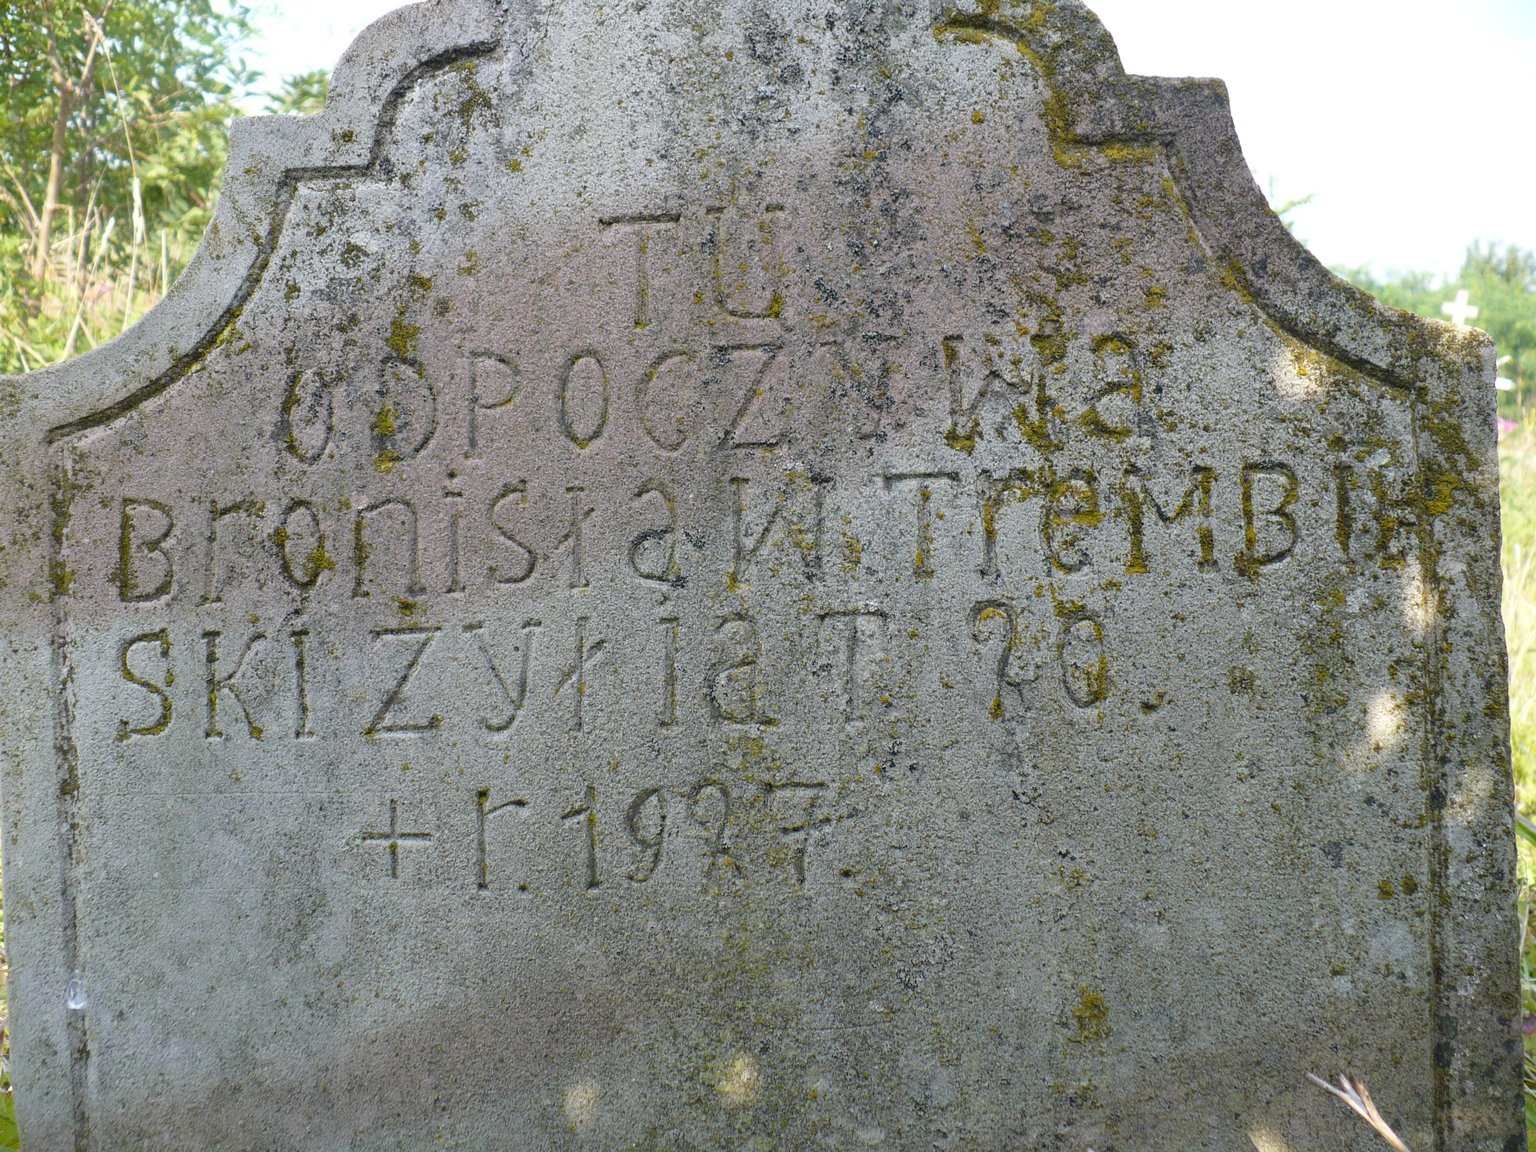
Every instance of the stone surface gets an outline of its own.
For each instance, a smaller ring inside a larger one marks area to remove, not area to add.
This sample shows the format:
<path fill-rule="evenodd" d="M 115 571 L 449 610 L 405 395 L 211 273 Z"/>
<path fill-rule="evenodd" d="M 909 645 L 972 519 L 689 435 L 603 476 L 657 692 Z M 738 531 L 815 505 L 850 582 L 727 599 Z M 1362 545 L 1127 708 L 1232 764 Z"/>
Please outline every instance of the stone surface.
<path fill-rule="evenodd" d="M 1081 5 L 557 4 L 439 2 L 389 16 L 349 51 L 322 117 L 237 124 L 224 200 L 199 257 L 163 307 L 113 346 L 42 375 L 5 381 L 5 876 L 18 1108 L 28 1149 L 1348 1149 L 1377 1138 L 1304 1075 L 1357 1075 L 1413 1149 L 1516 1148 L 1521 1124 L 1491 353 L 1486 338 L 1388 311 L 1327 275 L 1268 212 L 1241 159 L 1220 83 L 1126 78 L 1107 34 Z"/>

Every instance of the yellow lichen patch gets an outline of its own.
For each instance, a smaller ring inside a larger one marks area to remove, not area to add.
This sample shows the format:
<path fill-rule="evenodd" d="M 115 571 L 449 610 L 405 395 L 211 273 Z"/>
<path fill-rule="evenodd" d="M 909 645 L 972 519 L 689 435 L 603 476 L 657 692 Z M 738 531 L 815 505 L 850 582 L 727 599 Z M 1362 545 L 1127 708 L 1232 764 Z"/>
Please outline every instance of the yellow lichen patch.
<path fill-rule="evenodd" d="M 326 551 L 323 539 L 304 557 L 303 566 L 306 584 L 313 584 L 323 572 L 336 570 L 336 562 Z"/>
<path fill-rule="evenodd" d="M 1238 294 L 1246 304 L 1253 305 L 1255 301 L 1255 297 L 1248 282 L 1246 274 L 1240 263 L 1234 259 L 1230 259 L 1222 267 L 1219 278 L 1223 286 Z"/>
<path fill-rule="evenodd" d="M 397 315 L 392 322 L 389 336 L 386 341 L 386 345 L 396 355 L 402 359 L 408 359 L 415 355 L 421 327 L 406 322 L 402 316 Z"/>
<path fill-rule="evenodd" d="M 1081 1043 L 1105 1040 L 1111 1035 L 1112 1030 L 1108 1022 L 1109 1009 L 1101 994 L 1083 985 L 1079 990 L 1077 1003 L 1071 1011 L 1075 1033 L 1071 1040 Z"/>
<path fill-rule="evenodd" d="M 962 431 L 958 426 L 953 426 L 945 432 L 944 439 L 947 446 L 968 455 L 973 452 L 980 438 L 980 431 L 979 422 L 973 420 L 967 430 Z"/>
<path fill-rule="evenodd" d="M 973 246 L 979 254 L 986 254 L 987 250 L 987 246 L 983 237 L 978 227 L 975 222 L 972 220 L 967 222 L 967 230 Z"/>
<path fill-rule="evenodd" d="M 1102 146 L 1101 150 L 1106 159 L 1115 164 L 1155 164 L 1160 157 L 1158 148 L 1150 145 L 1119 142 L 1113 142 Z"/>
<path fill-rule="evenodd" d="M 982 29 L 958 24 L 937 25 L 933 31 L 934 38 L 941 41 L 948 38 L 961 43 L 980 45 L 989 43 L 992 38 L 991 34 Z"/>
<path fill-rule="evenodd" d="M 844 534 L 843 548 L 842 569 L 845 574 L 853 575 L 858 572 L 862 562 L 862 545 L 858 538 L 848 533 Z"/>

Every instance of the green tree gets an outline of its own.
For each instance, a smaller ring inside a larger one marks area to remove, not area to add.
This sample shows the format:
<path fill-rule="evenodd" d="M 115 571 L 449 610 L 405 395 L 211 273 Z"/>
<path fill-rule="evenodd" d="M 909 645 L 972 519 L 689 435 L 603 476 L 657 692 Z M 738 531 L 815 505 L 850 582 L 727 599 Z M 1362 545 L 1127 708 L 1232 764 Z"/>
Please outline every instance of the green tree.
<path fill-rule="evenodd" d="M 323 110 L 328 93 L 329 74 L 325 69 L 294 75 L 285 78 L 279 91 L 268 99 L 266 111 L 271 114 L 312 114 Z"/>
<path fill-rule="evenodd" d="M 1471 301 L 1480 311 L 1475 323 L 1494 337 L 1501 357 L 1508 356 L 1509 361 L 1504 370 L 1523 392 L 1525 385 L 1536 380 L 1536 254 L 1514 246 L 1499 251 L 1492 245 L 1477 244 L 1468 249 L 1458 286 L 1467 290 Z"/>
<path fill-rule="evenodd" d="M 126 324 L 149 275 L 157 270 L 162 292 L 173 272 L 208 221 L 227 150 L 224 128 L 250 78 L 236 60 L 235 48 L 251 32 L 247 8 L 231 0 L 0 0 L 0 331 L 13 338 L 0 344 L 0 372 L 33 366 L 96 340 L 84 301 L 111 295 Z"/>

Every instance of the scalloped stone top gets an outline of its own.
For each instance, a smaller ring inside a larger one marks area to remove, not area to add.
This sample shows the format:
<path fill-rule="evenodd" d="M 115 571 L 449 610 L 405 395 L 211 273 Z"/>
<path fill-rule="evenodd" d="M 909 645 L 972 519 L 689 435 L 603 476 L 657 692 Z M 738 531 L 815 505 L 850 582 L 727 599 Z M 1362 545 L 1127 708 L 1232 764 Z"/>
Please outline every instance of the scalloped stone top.
<path fill-rule="evenodd" d="M 1484 338 L 1394 312 L 1329 276 L 1272 216 L 1245 168 L 1220 83 L 1125 76 L 1109 34 L 1081 3 L 428 2 L 374 24 L 341 59 L 322 115 L 238 123 L 216 222 L 173 294 L 124 338 L 71 364 L 2 382 L 7 716 L 0 728 L 13 1071 L 26 1147 L 339 1149 L 1343 1149 L 1377 1138 L 1306 1076 L 1357 1077 L 1411 1148 L 1505 1150 L 1521 1117 L 1491 348 Z"/>

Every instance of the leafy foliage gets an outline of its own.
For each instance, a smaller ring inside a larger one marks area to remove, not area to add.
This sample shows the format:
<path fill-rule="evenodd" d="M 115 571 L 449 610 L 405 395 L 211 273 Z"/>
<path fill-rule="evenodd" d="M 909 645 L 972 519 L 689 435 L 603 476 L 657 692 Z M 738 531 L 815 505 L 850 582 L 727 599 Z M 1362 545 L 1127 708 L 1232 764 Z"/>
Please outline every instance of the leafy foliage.
<path fill-rule="evenodd" d="M 315 114 L 323 109 L 328 93 L 329 83 L 329 73 L 323 69 L 286 77 L 279 91 L 268 99 L 266 111 L 271 114 Z"/>
<path fill-rule="evenodd" d="M 163 293 L 211 217 L 214 197 L 227 154 L 225 128 L 250 77 L 236 61 L 233 49 L 251 32 L 248 13 L 240 3 L 206 0 L 0 0 L 0 334 L 0 371 L 19 371 L 61 358 L 117 334 Z"/>

